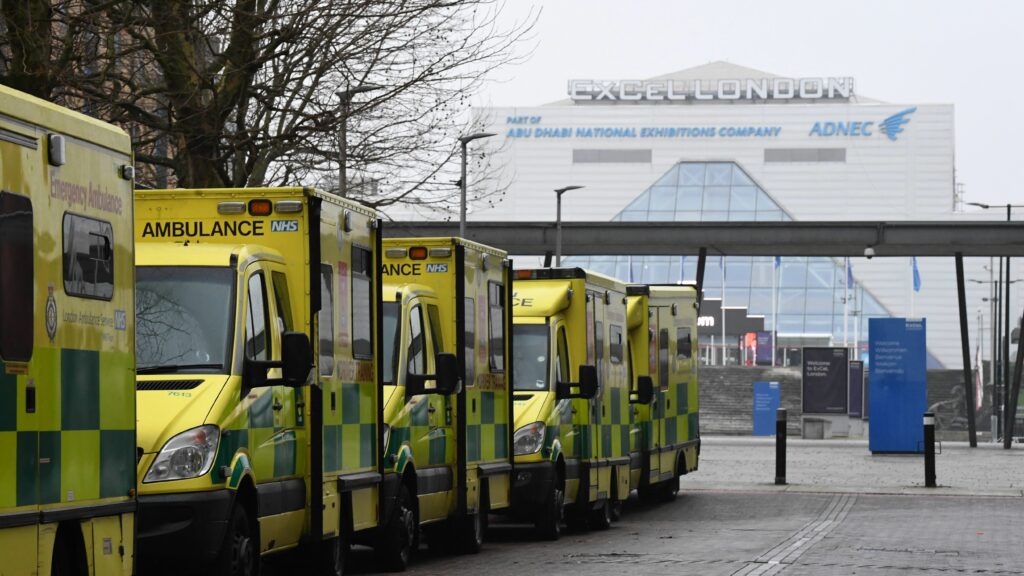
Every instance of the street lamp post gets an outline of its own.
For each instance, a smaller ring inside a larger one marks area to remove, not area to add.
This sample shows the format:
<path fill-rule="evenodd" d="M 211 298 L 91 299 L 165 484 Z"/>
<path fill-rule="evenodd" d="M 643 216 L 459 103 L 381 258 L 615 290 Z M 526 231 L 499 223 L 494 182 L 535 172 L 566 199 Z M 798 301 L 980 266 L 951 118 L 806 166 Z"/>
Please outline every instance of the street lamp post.
<path fill-rule="evenodd" d="M 573 185 L 553 190 L 556 194 L 556 243 L 555 266 L 560 268 L 561 262 L 562 237 L 561 206 L 562 194 L 568 191 L 584 188 L 582 186 Z"/>
<path fill-rule="evenodd" d="M 1016 398 L 1010 400 L 1008 396 L 1010 385 L 1009 360 L 1010 304 L 1010 257 L 1005 257 L 1005 278 L 1004 311 L 1003 326 L 1006 333 L 1002 340 L 1003 380 L 1003 396 L 1002 400 L 1003 432 L 1004 449 L 1011 449 L 1013 423 L 1009 421 L 1010 407 L 1010 402 L 1017 402 Z M 1024 205 L 1014 205 L 1006 203 L 1006 222 L 1011 222 L 1012 208 L 1024 207 Z M 991 205 L 983 203 L 971 202 L 966 204 L 986 209 L 999 208 L 1003 205 Z M 1000 274 L 1000 280 L 1004 276 Z"/>
<path fill-rule="evenodd" d="M 337 94 L 341 102 L 341 120 L 339 124 L 339 196 L 346 197 L 347 193 L 347 120 L 349 113 L 349 108 L 351 100 L 354 95 L 383 88 L 382 86 L 371 84 L 364 84 L 343 90 L 339 90 Z"/>
<path fill-rule="evenodd" d="M 466 213 L 467 209 L 467 144 L 474 140 L 490 137 L 496 135 L 493 133 L 475 133 L 469 135 L 460 137 L 459 141 L 461 145 L 461 168 L 460 189 L 460 217 L 459 236 L 465 238 Z"/>

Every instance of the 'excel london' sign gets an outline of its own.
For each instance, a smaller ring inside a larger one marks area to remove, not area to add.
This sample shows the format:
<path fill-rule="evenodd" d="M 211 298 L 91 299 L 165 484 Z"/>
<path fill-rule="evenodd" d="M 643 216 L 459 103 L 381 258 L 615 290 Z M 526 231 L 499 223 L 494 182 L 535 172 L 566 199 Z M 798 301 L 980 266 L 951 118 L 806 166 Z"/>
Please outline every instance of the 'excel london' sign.
<path fill-rule="evenodd" d="M 780 101 L 799 99 L 849 99 L 854 93 L 854 79 L 850 77 L 823 78 L 772 78 L 750 79 L 723 79 L 707 81 L 663 80 L 570 80 L 568 84 L 568 94 L 573 101 L 731 101 L 735 100 Z"/>

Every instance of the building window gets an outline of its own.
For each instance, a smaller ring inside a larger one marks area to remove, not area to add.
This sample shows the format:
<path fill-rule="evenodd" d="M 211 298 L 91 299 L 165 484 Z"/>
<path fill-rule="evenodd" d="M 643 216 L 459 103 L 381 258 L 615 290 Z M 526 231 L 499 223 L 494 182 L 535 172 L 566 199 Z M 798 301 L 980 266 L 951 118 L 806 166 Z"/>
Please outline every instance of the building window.
<path fill-rule="evenodd" d="M 0 356 L 7 361 L 27 361 L 31 359 L 34 340 L 34 313 L 35 307 L 33 299 L 34 275 L 34 242 L 32 205 L 30 198 L 3 191 L 0 195 L 0 320 Z"/>
<path fill-rule="evenodd" d="M 74 214 L 66 213 L 63 219 L 63 277 L 65 294 L 78 297 L 108 300 L 112 299 L 114 280 L 114 260 L 112 227 L 110 223 Z"/>

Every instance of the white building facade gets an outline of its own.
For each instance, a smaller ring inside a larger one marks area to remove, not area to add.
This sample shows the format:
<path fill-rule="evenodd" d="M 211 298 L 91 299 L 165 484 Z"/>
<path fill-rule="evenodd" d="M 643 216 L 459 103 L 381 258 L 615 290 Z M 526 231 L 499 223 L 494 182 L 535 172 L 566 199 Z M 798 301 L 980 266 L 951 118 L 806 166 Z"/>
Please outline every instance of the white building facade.
<path fill-rule="evenodd" d="M 585 186 L 563 195 L 563 220 L 585 221 L 952 220 L 966 218 L 956 207 L 954 108 L 951 104 L 885 103 L 859 96 L 854 78 L 783 78 L 726 63 L 714 63 L 648 80 L 569 80 L 566 100 L 542 106 L 492 108 L 485 110 L 486 130 L 499 135 L 483 142 L 507 192 L 494 206 L 470 206 L 470 220 L 552 221 L 555 217 L 555 188 L 571 185 Z M 850 263 L 834 258 L 711 257 L 706 267 L 705 297 L 724 298 L 724 307 L 747 307 L 749 315 L 763 315 L 765 329 L 777 332 L 779 346 L 846 345 L 865 351 L 869 317 L 927 317 L 929 366 L 955 368 L 962 365 L 953 259 L 918 258 L 919 290 L 915 290 L 911 258 L 854 258 Z M 598 257 L 565 259 L 564 264 L 585 266 L 637 282 L 693 282 L 696 256 L 636 257 Z M 972 363 L 980 333 L 984 359 L 990 356 L 989 284 L 968 283 Z M 987 283 L 989 258 L 967 259 L 966 277 Z M 969 218 L 1001 219 L 1005 215 L 992 211 Z"/>

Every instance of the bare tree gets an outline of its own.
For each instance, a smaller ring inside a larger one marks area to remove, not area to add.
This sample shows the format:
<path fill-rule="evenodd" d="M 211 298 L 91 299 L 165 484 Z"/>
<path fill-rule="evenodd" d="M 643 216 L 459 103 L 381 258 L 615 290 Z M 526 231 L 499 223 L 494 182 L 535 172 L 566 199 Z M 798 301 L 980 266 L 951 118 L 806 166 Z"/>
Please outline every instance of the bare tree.
<path fill-rule="evenodd" d="M 500 23 L 502 0 L 68 0 L 59 2 L 30 0 L 2 3 L 0 80 L 10 85 L 39 83 L 39 95 L 59 100 L 125 127 L 133 135 L 140 185 L 219 187 L 275 185 L 318 185 L 332 190 L 337 187 L 339 128 L 344 112 L 337 91 L 369 82 L 384 88 L 357 98 L 347 109 L 349 195 L 375 207 L 398 203 L 444 205 L 457 195 L 448 168 L 460 134 L 472 129 L 468 103 L 492 69 L 515 62 L 536 18 L 504 27 Z M 33 36 L 31 30 L 49 30 L 50 37 Z"/>

